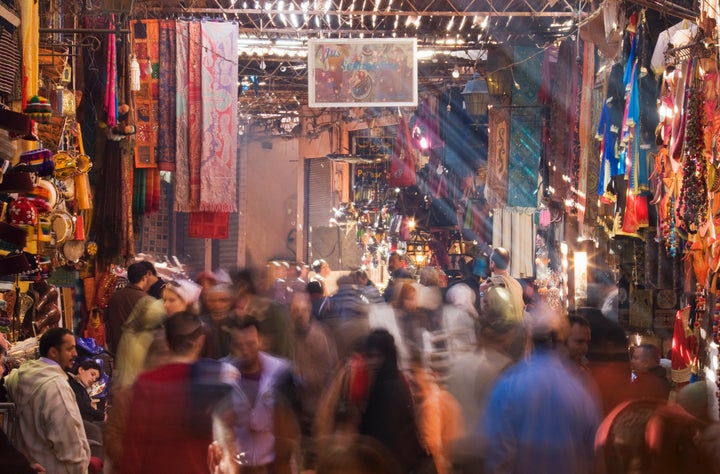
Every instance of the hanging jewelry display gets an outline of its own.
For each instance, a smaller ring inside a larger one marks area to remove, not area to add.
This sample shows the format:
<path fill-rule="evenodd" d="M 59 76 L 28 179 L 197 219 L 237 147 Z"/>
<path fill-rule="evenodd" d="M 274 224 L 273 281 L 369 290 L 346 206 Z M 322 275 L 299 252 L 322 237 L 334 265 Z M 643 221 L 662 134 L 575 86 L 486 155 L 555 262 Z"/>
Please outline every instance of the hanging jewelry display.
<path fill-rule="evenodd" d="M 669 222 L 665 244 L 669 256 L 674 258 L 677 257 L 678 249 L 678 244 L 677 225 L 675 209 L 675 198 L 671 197 L 668 202 L 668 208 Z"/>
<path fill-rule="evenodd" d="M 701 84 L 698 80 L 694 80 L 690 90 L 687 117 L 682 185 L 680 191 L 679 214 L 679 224 L 689 234 L 696 234 L 706 221 L 708 212 L 707 162 L 704 152 L 704 130 L 705 126 L 704 113 L 704 97 Z"/>

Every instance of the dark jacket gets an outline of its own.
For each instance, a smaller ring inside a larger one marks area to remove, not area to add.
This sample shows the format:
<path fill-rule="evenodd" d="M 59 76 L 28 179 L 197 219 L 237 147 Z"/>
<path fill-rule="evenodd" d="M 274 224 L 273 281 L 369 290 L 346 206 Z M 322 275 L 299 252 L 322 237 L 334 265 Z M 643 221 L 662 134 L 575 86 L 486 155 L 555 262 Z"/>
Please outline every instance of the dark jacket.
<path fill-rule="evenodd" d="M 129 284 L 129 285 L 115 292 L 111 297 L 109 301 L 105 316 L 107 343 L 108 351 L 115 356 L 120 338 L 122 334 L 122 326 L 129 316 L 139 300 L 148 295 L 148 293 L 135 285 Z"/>
<path fill-rule="evenodd" d="M 100 422 L 105 420 L 105 413 L 103 407 L 97 408 L 93 408 L 91 398 L 86 388 L 71 376 L 69 376 L 68 381 L 75 395 L 82 419 L 86 421 Z"/>
<path fill-rule="evenodd" d="M 416 424 L 412 396 L 408 383 L 397 368 L 397 353 L 391 336 L 387 335 L 388 342 L 380 341 L 379 347 L 372 348 L 383 354 L 384 361 L 378 371 L 368 395 L 366 406 L 360 422 L 359 433 L 376 439 L 392 453 L 404 473 L 418 472 L 430 458 L 420 443 L 418 429 Z M 378 330 L 369 335 L 366 348 L 370 346 Z"/>

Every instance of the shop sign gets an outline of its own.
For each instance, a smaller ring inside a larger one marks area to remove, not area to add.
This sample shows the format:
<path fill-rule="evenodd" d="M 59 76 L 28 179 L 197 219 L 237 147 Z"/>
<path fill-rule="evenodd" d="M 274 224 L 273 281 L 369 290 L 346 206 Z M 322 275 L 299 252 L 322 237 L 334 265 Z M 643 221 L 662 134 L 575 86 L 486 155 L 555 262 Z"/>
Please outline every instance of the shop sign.
<path fill-rule="evenodd" d="M 309 107 L 370 107 L 393 106 L 417 106 L 417 42 L 415 38 L 404 39 L 347 39 L 309 40 L 308 49 Z"/>

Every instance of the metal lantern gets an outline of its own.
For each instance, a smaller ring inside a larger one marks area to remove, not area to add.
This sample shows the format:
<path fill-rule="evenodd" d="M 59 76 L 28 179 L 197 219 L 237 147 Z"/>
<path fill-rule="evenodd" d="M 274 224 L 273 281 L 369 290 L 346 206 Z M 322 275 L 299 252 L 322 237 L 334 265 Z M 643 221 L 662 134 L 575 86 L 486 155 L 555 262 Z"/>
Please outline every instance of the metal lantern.
<path fill-rule="evenodd" d="M 468 114 L 472 116 L 483 116 L 487 114 L 490 96 L 489 93 L 487 81 L 477 73 L 474 73 L 472 79 L 467 82 L 462 92 L 463 98 Z"/>

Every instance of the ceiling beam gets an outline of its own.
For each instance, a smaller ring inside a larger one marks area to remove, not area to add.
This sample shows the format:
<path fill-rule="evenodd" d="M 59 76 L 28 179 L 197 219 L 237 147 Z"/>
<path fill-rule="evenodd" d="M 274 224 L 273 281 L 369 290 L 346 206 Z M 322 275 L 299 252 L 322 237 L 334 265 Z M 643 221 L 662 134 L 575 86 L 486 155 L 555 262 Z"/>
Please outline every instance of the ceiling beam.
<path fill-rule="evenodd" d="M 161 7 L 157 8 L 147 8 L 148 12 L 168 14 L 215 15 L 281 15 L 305 15 L 341 17 L 346 16 L 409 17 L 491 17 L 533 17 L 566 18 L 577 17 L 578 11 L 559 11 L 555 12 L 541 11 L 537 12 L 531 11 L 474 11 L 470 12 L 450 11 L 383 11 L 361 10 L 324 10 L 310 9 L 306 10 L 298 9 L 285 9 L 281 10 L 275 9 L 260 9 L 180 8 Z"/>

